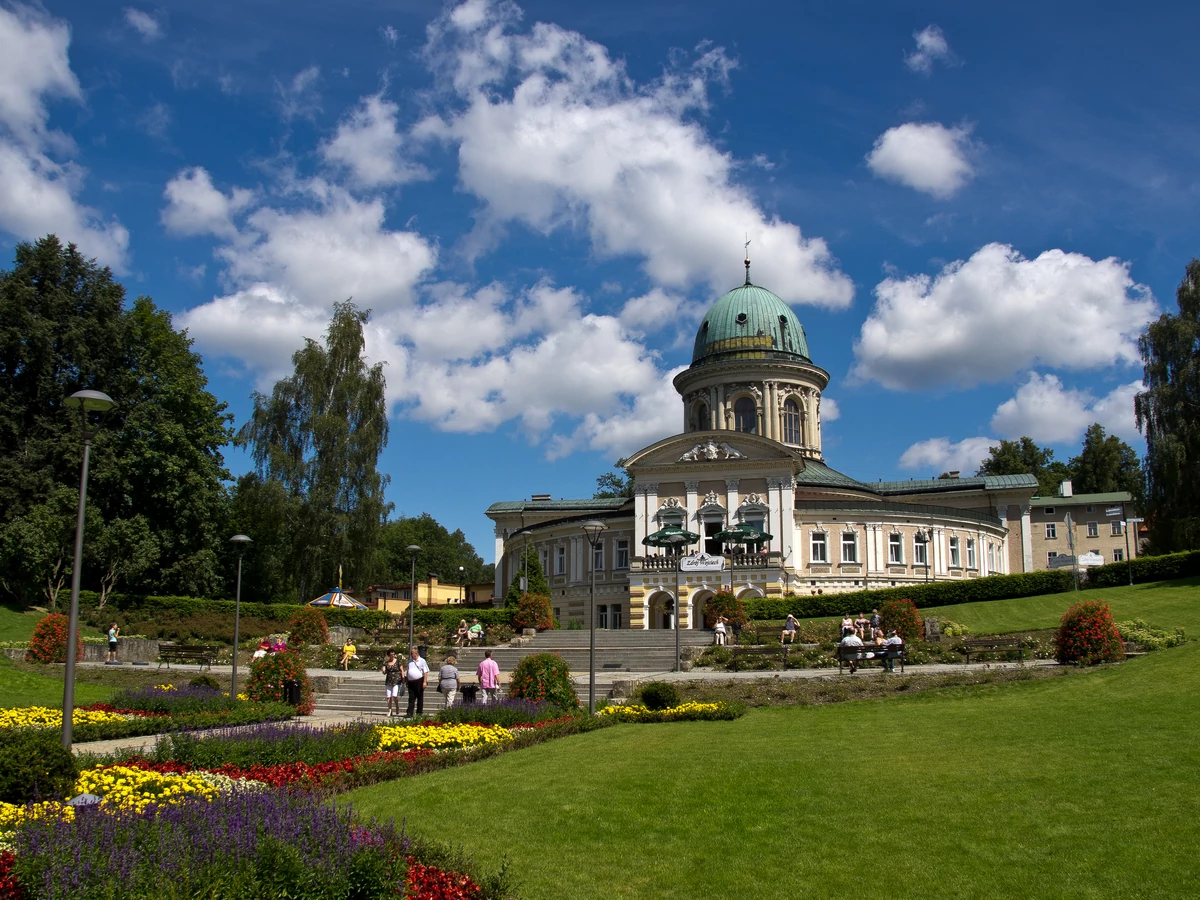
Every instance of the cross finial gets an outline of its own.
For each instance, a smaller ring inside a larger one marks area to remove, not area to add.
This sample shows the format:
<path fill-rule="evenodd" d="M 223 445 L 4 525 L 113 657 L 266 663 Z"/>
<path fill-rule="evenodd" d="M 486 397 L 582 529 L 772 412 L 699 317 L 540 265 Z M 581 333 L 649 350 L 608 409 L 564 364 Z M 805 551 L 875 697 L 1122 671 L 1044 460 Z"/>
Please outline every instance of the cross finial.
<path fill-rule="evenodd" d="M 750 260 L 748 252 L 748 248 L 751 241 L 747 236 L 744 244 L 745 256 L 744 264 L 746 270 L 745 281 L 745 285 L 749 285 L 751 284 L 749 272 L 750 266 Z"/>

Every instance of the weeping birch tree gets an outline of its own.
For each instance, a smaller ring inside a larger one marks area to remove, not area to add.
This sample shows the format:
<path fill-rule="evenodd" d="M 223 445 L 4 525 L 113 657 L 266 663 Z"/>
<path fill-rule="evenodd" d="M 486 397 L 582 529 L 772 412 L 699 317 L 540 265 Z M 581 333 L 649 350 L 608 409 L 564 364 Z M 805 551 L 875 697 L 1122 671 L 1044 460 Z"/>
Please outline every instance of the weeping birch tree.
<path fill-rule="evenodd" d="M 339 565 L 344 567 L 347 586 L 365 587 L 375 574 L 373 568 L 380 532 L 390 508 L 383 494 L 389 479 L 377 471 L 377 461 L 389 438 L 382 362 L 369 367 L 363 357 L 364 343 L 363 329 L 370 314 L 348 301 L 337 303 L 323 344 L 311 339 L 293 356 L 294 374 L 276 383 L 270 396 L 255 393 L 253 417 L 240 431 L 239 440 L 249 445 L 261 478 L 280 483 L 289 498 L 290 543 L 288 564 L 302 602 L 335 585 Z"/>

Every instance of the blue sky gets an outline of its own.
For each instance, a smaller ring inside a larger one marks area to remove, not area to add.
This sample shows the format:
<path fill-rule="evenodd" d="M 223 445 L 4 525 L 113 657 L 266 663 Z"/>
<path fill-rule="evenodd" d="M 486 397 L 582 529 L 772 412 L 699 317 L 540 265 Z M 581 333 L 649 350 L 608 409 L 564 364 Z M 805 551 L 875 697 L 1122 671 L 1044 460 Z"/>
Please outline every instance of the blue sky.
<path fill-rule="evenodd" d="M 387 364 L 392 439 L 382 461 L 397 514 L 430 513 L 492 557 L 488 503 L 538 493 L 585 497 L 614 460 L 681 427 L 682 414 L 669 377 L 688 361 L 695 328 L 707 305 L 742 280 L 742 241 L 749 235 L 754 279 L 795 306 L 816 363 L 831 372 L 824 433 L 827 462 L 864 481 L 974 470 L 990 441 L 1028 434 L 1068 458 L 1093 420 L 1141 448 L 1131 401 L 1141 375 L 1135 340 L 1147 320 L 1174 307 L 1174 290 L 1196 246 L 1200 88 L 1191 43 L 1200 15 L 1192 4 L 820 4 L 681 2 L 583 4 L 168 2 L 149 4 L 60 2 L 0 8 L 0 238 L 6 247 L 53 230 L 114 268 L 132 295 L 148 293 L 190 330 L 216 393 L 244 423 L 254 390 L 268 390 L 304 337 L 320 337 L 333 303 L 349 296 L 374 311 L 367 352 Z M 226 459 L 236 473 L 249 462 L 232 448 Z"/>

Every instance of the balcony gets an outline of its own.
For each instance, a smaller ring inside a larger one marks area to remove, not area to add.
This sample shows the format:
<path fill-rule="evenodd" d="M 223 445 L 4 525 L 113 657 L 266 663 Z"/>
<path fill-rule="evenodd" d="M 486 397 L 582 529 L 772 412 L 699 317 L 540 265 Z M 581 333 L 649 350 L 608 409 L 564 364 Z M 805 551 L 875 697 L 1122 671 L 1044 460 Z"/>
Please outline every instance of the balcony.
<path fill-rule="evenodd" d="M 781 567 L 781 553 L 777 551 L 755 554 L 725 554 L 726 568 L 736 570 L 750 570 L 777 569 Z M 675 572 L 678 557 L 673 555 L 657 555 L 644 557 L 633 557 L 630 572 L 651 571 Z"/>

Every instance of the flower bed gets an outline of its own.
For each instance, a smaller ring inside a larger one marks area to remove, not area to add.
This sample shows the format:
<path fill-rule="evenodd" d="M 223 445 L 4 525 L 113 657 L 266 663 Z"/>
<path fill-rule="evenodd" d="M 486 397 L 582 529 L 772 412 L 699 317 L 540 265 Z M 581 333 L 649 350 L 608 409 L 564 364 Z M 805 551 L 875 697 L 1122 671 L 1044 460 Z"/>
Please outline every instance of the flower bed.
<path fill-rule="evenodd" d="M 17 708 L 0 709 L 0 728 L 22 728 L 24 727 L 61 729 L 63 724 L 62 710 L 43 707 L 21 707 Z M 135 718 L 135 715 L 122 713 L 112 709 L 98 709 L 94 707 L 78 707 L 73 710 L 72 719 L 73 727 L 85 725 L 102 725 L 115 722 L 125 722 Z"/>
<path fill-rule="evenodd" d="M 658 722 L 729 720 L 738 718 L 745 713 L 745 707 L 721 701 L 708 703 L 689 701 L 676 706 L 660 710 L 652 710 L 641 704 L 617 705 L 608 705 L 598 711 L 597 715 L 622 721 L 651 723 Z"/>
<path fill-rule="evenodd" d="M 439 724 L 430 722 L 418 725 L 382 726 L 378 728 L 378 750 L 400 750 L 427 748 L 435 751 L 462 748 L 483 744 L 499 744 L 514 740 L 511 732 L 501 726 L 478 725 L 455 723 Z"/>

